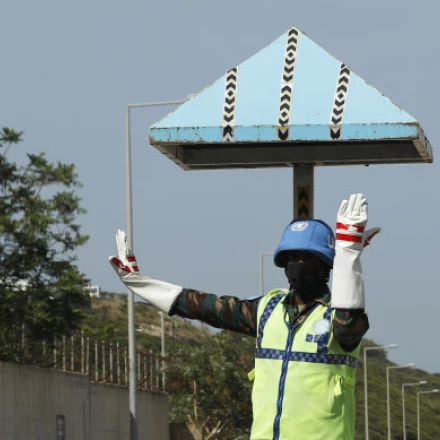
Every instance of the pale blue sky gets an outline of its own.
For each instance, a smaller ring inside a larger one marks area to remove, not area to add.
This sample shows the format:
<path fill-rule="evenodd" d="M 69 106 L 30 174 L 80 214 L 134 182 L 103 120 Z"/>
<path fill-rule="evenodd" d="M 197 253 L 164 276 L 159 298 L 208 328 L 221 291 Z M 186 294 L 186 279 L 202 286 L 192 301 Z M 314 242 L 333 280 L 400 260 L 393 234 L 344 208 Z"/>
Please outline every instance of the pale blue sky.
<path fill-rule="evenodd" d="M 381 1 L 298 1 L 264 2 L 245 0 L 203 1 L 74 1 L 3 1 L 0 34 L 2 60 L 0 114 L 1 125 L 25 131 L 25 141 L 19 150 L 33 152 L 45 151 L 51 160 L 75 163 L 84 186 L 80 193 L 88 213 L 81 219 L 84 231 L 92 237 L 79 254 L 80 267 L 92 281 L 107 290 L 124 291 L 106 259 L 115 252 L 114 231 L 126 227 L 125 140 L 125 106 L 130 103 L 185 99 L 188 94 L 196 93 L 295 26 L 420 121 L 435 150 L 440 143 L 439 125 L 440 73 L 438 26 L 439 5 L 432 1 Z M 259 293 L 259 252 L 273 251 L 292 214 L 292 171 L 287 169 L 215 171 L 184 171 L 148 144 L 148 128 L 173 108 L 135 109 L 132 113 L 134 232 L 136 256 L 143 272 L 157 278 L 211 292 L 248 297 Z M 391 360 L 401 364 L 412 362 L 428 372 L 440 372 L 440 345 L 437 328 L 440 306 L 437 276 L 440 244 L 437 226 L 440 217 L 439 164 L 317 168 L 315 174 L 315 215 L 333 226 L 340 201 L 352 192 L 365 192 L 370 202 L 370 226 L 383 226 L 383 232 L 363 255 L 371 329 L 367 336 L 380 344 L 397 343 L 400 348 L 389 352 Z M 283 272 L 264 259 L 265 289 L 285 286 Z M 21 160 L 18 150 L 11 156 Z"/>

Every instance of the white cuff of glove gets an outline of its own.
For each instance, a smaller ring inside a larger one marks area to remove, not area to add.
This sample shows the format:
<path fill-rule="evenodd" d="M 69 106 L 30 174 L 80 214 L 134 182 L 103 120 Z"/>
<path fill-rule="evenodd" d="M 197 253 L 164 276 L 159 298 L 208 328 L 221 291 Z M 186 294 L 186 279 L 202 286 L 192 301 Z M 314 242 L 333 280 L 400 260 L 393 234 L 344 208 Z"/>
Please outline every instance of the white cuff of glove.
<path fill-rule="evenodd" d="M 365 308 L 365 290 L 363 273 L 360 259 L 361 251 L 348 248 L 339 248 L 336 243 L 335 252 L 335 256 L 333 269 L 332 298 L 331 304 L 332 308 L 343 309 L 361 309 Z"/>
<path fill-rule="evenodd" d="M 149 278 L 149 277 L 138 274 L 130 274 L 120 278 L 128 289 L 158 309 L 168 314 L 180 293 L 182 292 L 183 287 L 165 282 Z"/>

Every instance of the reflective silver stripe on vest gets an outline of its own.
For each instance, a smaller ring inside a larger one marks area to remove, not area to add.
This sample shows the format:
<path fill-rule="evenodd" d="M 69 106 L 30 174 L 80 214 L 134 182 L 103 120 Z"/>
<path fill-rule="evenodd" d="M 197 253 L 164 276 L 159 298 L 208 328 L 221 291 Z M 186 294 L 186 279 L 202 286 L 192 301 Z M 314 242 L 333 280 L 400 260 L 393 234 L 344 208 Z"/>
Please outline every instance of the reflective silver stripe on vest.
<path fill-rule="evenodd" d="M 283 298 L 284 294 L 278 294 L 271 298 L 265 307 L 262 316 L 261 316 L 258 328 L 257 347 L 260 349 L 263 336 L 264 330 L 265 325 L 272 312 L 280 300 Z"/>
<path fill-rule="evenodd" d="M 296 352 L 291 352 L 289 355 L 289 361 L 328 364 L 346 365 L 355 369 L 359 360 L 351 356 L 338 354 L 318 353 Z M 262 348 L 257 348 L 255 356 L 262 359 L 267 359 L 282 360 L 285 353 L 285 350 Z"/>
<path fill-rule="evenodd" d="M 330 332 L 330 330 L 323 334 L 321 338 L 317 338 L 317 353 L 324 354 L 322 353 L 327 353 L 328 349 L 328 343 Z M 329 307 L 324 314 L 323 319 L 325 319 L 330 322 L 328 323 L 330 324 L 332 313 L 332 308 Z M 331 325 L 329 325 L 329 330 L 331 327 Z"/>

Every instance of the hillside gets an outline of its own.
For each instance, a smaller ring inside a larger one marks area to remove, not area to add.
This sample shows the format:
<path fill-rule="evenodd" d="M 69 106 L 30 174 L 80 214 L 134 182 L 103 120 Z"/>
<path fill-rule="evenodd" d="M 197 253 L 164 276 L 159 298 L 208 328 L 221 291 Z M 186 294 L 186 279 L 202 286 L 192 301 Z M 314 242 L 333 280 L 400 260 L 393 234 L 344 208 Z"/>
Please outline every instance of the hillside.
<path fill-rule="evenodd" d="M 402 414 L 402 384 L 424 381 L 429 383 L 422 388 L 416 387 L 405 387 L 405 401 L 407 432 L 407 440 L 417 439 L 417 390 L 425 390 L 440 389 L 440 374 L 431 374 L 415 368 L 390 369 L 390 393 L 391 423 L 393 439 L 403 439 Z M 370 350 L 367 355 L 369 432 L 370 440 L 387 438 L 386 367 L 395 365 L 386 358 L 386 353 L 381 350 Z M 117 342 L 127 345 L 127 303 L 123 296 L 105 293 L 103 297 L 91 300 L 91 310 L 86 313 L 85 323 L 89 330 L 110 342 Z M 179 318 L 165 316 L 164 320 L 166 333 L 165 342 L 167 352 L 182 346 L 193 347 L 208 346 L 217 333 L 210 327 Z M 159 312 L 145 303 L 135 302 L 136 341 L 138 350 L 145 351 L 152 349 L 156 353 L 160 353 L 161 341 L 160 337 L 161 321 Z M 440 393 L 420 395 L 421 438 L 433 440 L 440 438 Z M 358 370 L 358 378 L 356 390 L 357 413 L 356 426 L 356 439 L 365 439 L 364 380 L 363 360 L 361 355 L 361 361 Z M 242 352 L 247 353 L 246 357 L 252 358 L 252 344 L 247 341 L 242 348 Z M 366 339 L 361 346 L 378 346 L 374 341 Z M 233 338 L 233 344 L 241 344 L 242 338 Z"/>
<path fill-rule="evenodd" d="M 87 312 L 83 323 L 102 338 L 112 342 L 118 342 L 123 345 L 127 345 L 128 341 L 127 326 L 127 303 L 125 295 L 102 292 L 100 298 L 91 298 L 91 312 Z M 135 318 L 136 340 L 137 349 L 143 351 L 151 349 L 156 353 L 160 353 L 161 347 L 161 321 L 160 312 L 143 302 L 135 302 Z M 177 341 L 199 344 L 203 340 L 212 334 L 208 326 L 199 324 L 194 325 L 179 317 L 170 317 L 164 314 L 164 323 L 166 335 L 166 344 L 167 348 L 174 346 Z"/>

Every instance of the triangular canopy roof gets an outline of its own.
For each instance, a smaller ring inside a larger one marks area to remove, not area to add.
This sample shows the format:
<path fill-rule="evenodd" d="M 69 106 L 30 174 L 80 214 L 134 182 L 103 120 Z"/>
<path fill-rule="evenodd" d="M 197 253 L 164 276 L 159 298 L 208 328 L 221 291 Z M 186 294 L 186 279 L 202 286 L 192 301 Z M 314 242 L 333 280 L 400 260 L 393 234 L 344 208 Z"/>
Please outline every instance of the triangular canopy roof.
<path fill-rule="evenodd" d="M 181 105 L 174 111 L 150 127 L 150 143 L 185 169 L 239 168 L 292 166 L 297 163 L 310 163 L 319 165 L 432 162 L 432 149 L 418 121 L 357 75 L 347 66 L 334 58 L 297 29 L 291 28 L 288 32 Z"/>

